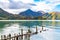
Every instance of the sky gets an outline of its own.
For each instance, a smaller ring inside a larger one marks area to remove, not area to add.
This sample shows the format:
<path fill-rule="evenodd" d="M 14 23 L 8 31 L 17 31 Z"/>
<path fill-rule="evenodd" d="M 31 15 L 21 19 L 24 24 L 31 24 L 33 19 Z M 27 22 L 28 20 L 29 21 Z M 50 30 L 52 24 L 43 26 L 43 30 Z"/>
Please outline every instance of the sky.
<path fill-rule="evenodd" d="M 60 12 L 60 0 L 0 0 L 0 8 L 1 8 L 7 11 L 12 13 L 17 14 L 19 13 L 19 9 L 21 13 L 23 11 L 24 11 L 28 9 L 30 9 L 34 11 L 41 11 L 48 12 L 55 11 Z"/>

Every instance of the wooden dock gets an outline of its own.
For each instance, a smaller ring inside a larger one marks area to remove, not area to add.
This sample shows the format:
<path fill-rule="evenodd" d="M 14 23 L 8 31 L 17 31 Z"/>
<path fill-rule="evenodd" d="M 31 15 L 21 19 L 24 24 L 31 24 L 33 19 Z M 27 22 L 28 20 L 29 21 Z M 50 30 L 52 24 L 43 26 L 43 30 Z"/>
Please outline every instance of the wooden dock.
<path fill-rule="evenodd" d="M 34 35 L 38 33 L 38 30 L 36 26 L 36 32 L 32 33 L 28 28 L 28 33 L 27 31 L 25 35 L 23 32 L 23 29 L 21 29 L 21 35 L 20 33 L 16 35 L 15 33 L 13 37 L 11 34 L 7 35 L 1 35 L 1 39 L 0 40 L 24 40 L 25 39 L 30 40 L 30 36 Z"/>

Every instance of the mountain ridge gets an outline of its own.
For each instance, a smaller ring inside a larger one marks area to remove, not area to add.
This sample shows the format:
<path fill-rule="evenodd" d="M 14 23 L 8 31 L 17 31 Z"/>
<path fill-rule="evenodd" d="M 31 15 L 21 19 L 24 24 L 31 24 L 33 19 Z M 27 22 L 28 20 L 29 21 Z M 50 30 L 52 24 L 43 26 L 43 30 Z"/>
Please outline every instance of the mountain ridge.
<path fill-rule="evenodd" d="M 56 16 L 55 20 L 56 19 L 59 20 L 60 18 L 60 12 L 52 12 L 50 13 L 42 11 L 37 11 L 37 12 L 30 10 L 32 9 L 27 9 L 27 10 L 20 13 L 16 15 L 17 14 L 12 14 L 0 8 L 0 20 L 16 20 L 29 19 L 38 19 L 47 20 L 48 17 L 50 20 L 52 19 L 55 14 Z M 54 15 L 53 16 L 53 14 L 54 14 Z"/>

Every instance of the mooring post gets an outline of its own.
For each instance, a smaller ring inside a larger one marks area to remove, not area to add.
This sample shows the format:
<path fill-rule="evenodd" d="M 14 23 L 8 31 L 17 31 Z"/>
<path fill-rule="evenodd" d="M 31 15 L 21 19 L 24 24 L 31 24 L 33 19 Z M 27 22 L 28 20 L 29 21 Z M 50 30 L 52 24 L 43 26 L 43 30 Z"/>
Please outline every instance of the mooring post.
<path fill-rule="evenodd" d="M 21 39 L 23 39 L 23 29 L 21 29 Z"/>
<path fill-rule="evenodd" d="M 18 35 L 17 33 L 16 40 L 18 40 Z"/>
<path fill-rule="evenodd" d="M 11 40 L 11 34 L 8 35 L 9 39 L 10 40 Z"/>
<path fill-rule="evenodd" d="M 30 40 L 31 32 L 31 30 L 29 28 L 27 34 L 27 39 Z"/>
<path fill-rule="evenodd" d="M 6 38 L 6 35 L 4 35 L 4 40 L 8 40 Z"/>
<path fill-rule="evenodd" d="M 1 40 L 3 40 L 3 35 L 1 35 Z"/>
<path fill-rule="evenodd" d="M 30 40 L 30 33 L 28 33 L 28 40 Z"/>
<path fill-rule="evenodd" d="M 18 40 L 21 40 L 21 37 L 19 32 L 18 36 L 19 34 Z"/>
<path fill-rule="evenodd" d="M 27 39 L 30 40 L 30 34 L 32 33 L 28 32 L 27 36 L 28 34 Z"/>
<path fill-rule="evenodd" d="M 14 40 L 16 40 L 16 34 L 14 34 Z"/>

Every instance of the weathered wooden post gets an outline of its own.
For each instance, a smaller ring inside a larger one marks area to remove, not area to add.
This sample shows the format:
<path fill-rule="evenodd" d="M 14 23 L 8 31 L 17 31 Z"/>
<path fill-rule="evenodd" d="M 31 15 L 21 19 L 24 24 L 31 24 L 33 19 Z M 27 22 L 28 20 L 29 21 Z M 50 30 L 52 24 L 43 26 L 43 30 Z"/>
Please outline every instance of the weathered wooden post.
<path fill-rule="evenodd" d="M 20 40 L 21 39 L 20 32 L 19 35 L 18 40 Z"/>
<path fill-rule="evenodd" d="M 11 34 L 9 34 L 8 37 L 9 40 L 11 40 Z"/>
<path fill-rule="evenodd" d="M 16 40 L 16 34 L 14 34 L 14 39 L 12 40 Z"/>
<path fill-rule="evenodd" d="M 27 39 L 30 40 L 31 30 L 29 28 L 27 34 Z"/>
<path fill-rule="evenodd" d="M 23 29 L 21 29 L 21 39 L 23 39 Z"/>
<path fill-rule="evenodd" d="M 16 37 L 16 40 L 18 40 L 18 34 Z"/>
<path fill-rule="evenodd" d="M 8 40 L 6 38 L 6 35 L 4 35 L 4 40 Z"/>
<path fill-rule="evenodd" d="M 30 33 L 28 33 L 28 40 L 30 40 Z"/>
<path fill-rule="evenodd" d="M 3 40 L 3 35 L 1 35 L 1 40 Z"/>
<path fill-rule="evenodd" d="M 15 40 L 15 33 L 12 39 L 12 37 L 11 36 L 11 40 Z"/>
<path fill-rule="evenodd" d="M 29 28 L 27 33 L 31 33 L 31 32 L 30 28 Z"/>

